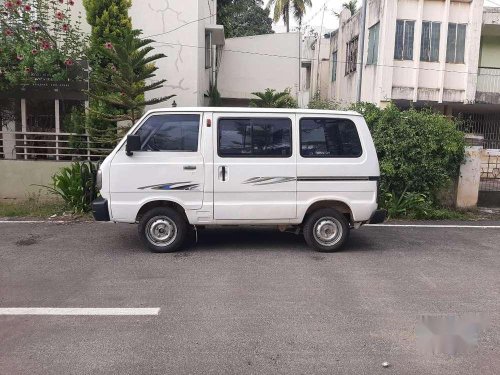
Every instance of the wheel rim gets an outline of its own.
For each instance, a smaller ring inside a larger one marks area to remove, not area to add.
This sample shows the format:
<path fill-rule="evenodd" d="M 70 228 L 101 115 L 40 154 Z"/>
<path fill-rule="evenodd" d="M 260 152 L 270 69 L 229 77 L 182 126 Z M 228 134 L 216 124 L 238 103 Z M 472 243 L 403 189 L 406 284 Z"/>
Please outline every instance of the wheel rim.
<path fill-rule="evenodd" d="M 343 229 L 340 221 L 335 218 L 331 217 L 323 217 L 316 221 L 313 230 L 313 235 L 315 240 L 320 244 L 324 246 L 330 246 L 334 245 L 339 242 L 342 237 Z"/>
<path fill-rule="evenodd" d="M 160 246 L 167 246 L 174 242 L 176 238 L 177 234 L 177 228 L 174 222 L 169 218 L 165 216 L 155 217 L 149 220 L 146 226 L 146 235 L 149 241 L 155 245 Z"/>

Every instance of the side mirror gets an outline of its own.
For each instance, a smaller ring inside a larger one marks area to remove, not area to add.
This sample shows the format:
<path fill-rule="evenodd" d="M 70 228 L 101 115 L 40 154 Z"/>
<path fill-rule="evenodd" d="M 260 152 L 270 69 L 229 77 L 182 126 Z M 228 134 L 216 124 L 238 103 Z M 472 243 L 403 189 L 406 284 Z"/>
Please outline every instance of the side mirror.
<path fill-rule="evenodd" d="M 134 151 L 140 151 L 141 149 L 141 143 L 140 136 L 138 135 L 129 135 L 127 136 L 126 149 L 126 155 L 128 156 L 132 156 Z"/>

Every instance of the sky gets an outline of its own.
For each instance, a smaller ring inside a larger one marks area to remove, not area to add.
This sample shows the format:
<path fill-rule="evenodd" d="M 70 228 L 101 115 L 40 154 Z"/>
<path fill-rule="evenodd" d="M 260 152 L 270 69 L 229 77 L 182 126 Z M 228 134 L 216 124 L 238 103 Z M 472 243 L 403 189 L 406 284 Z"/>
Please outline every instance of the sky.
<path fill-rule="evenodd" d="M 346 0 L 312 0 L 312 7 L 307 10 L 305 17 L 304 23 L 309 24 L 318 32 L 320 31 L 322 16 L 322 9 L 325 4 L 327 9 L 325 12 L 323 34 L 328 31 L 336 29 L 338 26 L 338 19 L 333 13 L 333 11 L 340 12 L 342 5 Z M 275 24 L 273 24 L 273 29 L 277 32 L 286 32 L 286 27 L 285 27 L 282 19 Z M 484 6 L 490 6 L 495 7 L 500 6 L 500 0 L 485 0 Z M 297 22 L 292 16 L 290 29 L 292 30 L 298 26 Z M 268 0 L 264 0 L 264 4 L 267 5 Z M 358 4 L 361 5 L 362 0 L 358 0 Z"/>

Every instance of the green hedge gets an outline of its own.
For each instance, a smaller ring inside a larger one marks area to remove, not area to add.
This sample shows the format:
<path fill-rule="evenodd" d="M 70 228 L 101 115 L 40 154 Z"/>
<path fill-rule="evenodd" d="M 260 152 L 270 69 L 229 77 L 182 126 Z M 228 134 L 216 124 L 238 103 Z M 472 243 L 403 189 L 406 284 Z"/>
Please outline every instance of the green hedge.
<path fill-rule="evenodd" d="M 373 137 L 379 159 L 381 174 L 381 184 L 380 205 L 388 209 L 395 216 L 416 217 L 421 218 L 434 217 L 433 209 L 439 209 L 438 193 L 448 187 L 457 176 L 464 157 L 464 134 L 458 130 L 456 124 L 450 119 L 429 109 L 419 110 L 413 109 L 401 110 L 392 104 L 382 110 L 374 105 L 363 103 L 350 107 L 364 115 Z M 406 208 L 401 211 L 397 209 L 396 204 L 402 205 Z"/>

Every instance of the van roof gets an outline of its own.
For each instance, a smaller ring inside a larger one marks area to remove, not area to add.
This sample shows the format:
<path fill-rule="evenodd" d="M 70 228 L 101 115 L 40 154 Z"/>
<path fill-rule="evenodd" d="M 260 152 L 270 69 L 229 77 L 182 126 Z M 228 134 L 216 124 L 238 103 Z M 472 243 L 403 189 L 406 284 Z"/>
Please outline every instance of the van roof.
<path fill-rule="evenodd" d="M 312 109 L 277 108 L 265 108 L 243 107 L 168 107 L 160 108 L 149 110 L 146 114 L 161 112 L 203 112 L 248 113 L 278 113 L 311 114 L 345 115 L 358 116 L 362 116 L 358 112 L 352 111 L 340 111 Z"/>

